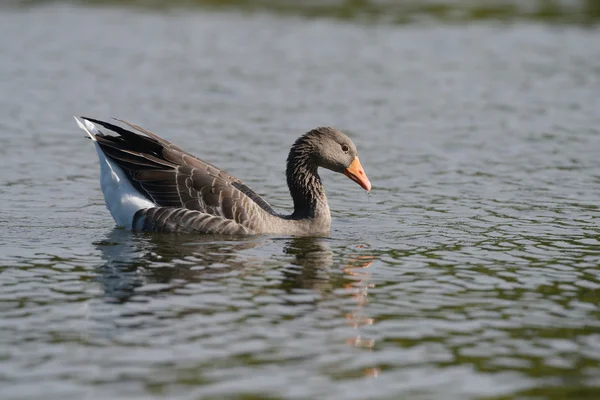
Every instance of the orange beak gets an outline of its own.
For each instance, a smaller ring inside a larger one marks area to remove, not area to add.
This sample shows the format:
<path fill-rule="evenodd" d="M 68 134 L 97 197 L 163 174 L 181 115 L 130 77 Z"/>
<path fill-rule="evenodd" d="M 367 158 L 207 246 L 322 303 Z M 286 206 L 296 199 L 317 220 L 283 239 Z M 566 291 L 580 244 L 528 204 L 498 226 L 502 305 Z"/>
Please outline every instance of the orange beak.
<path fill-rule="evenodd" d="M 349 178 L 357 183 L 364 189 L 369 193 L 371 189 L 371 184 L 364 171 L 358 157 L 355 158 L 348 168 L 345 169 L 344 174 Z"/>

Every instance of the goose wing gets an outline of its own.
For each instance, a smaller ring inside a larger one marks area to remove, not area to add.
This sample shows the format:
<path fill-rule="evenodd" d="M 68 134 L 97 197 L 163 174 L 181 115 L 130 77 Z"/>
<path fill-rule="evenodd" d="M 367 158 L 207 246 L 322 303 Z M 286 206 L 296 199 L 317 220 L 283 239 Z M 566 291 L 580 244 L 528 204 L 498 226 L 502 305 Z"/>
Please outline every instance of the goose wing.
<path fill-rule="evenodd" d="M 134 226 L 146 230 L 166 230 L 199 231 L 223 233 L 246 233 L 258 231 L 265 214 L 276 215 L 275 211 L 265 200 L 236 177 L 194 156 L 155 134 L 123 120 L 118 120 L 142 135 L 113 124 L 95 119 L 82 117 L 82 119 L 89 121 L 117 134 L 117 136 L 97 134 L 95 138 L 103 152 L 123 169 L 133 186 L 158 206 L 162 210 L 150 209 L 138 211 L 134 219 Z"/>

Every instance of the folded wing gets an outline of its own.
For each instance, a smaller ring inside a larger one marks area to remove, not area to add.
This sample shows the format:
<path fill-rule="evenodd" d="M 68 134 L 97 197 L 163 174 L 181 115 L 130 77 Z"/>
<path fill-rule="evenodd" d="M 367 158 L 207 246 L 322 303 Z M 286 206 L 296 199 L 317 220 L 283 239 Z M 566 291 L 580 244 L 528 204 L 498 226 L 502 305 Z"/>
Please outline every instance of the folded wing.
<path fill-rule="evenodd" d="M 133 124 L 121 120 L 119 121 L 144 135 L 139 134 L 107 122 L 81 117 L 117 134 L 117 136 L 99 134 L 95 137 L 102 151 L 123 169 L 133 186 L 163 210 L 150 209 L 138 211 L 134 219 L 134 226 L 144 230 L 177 231 L 199 231 L 214 233 L 247 233 L 254 231 L 262 219 L 268 214 L 275 215 L 275 211 L 266 201 L 237 178 L 218 168 L 190 154 L 155 134 Z"/>

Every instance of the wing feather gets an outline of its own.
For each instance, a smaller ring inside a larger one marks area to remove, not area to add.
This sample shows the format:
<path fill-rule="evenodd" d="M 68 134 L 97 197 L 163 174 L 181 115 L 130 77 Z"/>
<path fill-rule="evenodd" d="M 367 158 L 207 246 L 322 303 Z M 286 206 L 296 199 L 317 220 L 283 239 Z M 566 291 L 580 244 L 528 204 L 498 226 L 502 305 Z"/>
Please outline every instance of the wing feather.
<path fill-rule="evenodd" d="M 226 233 L 235 231 L 235 225 L 242 225 L 246 231 L 257 225 L 250 217 L 261 213 L 276 214 L 272 207 L 260 196 L 241 181 L 228 173 L 190 154 L 155 134 L 127 121 L 117 120 L 144 135 L 138 134 L 113 124 L 88 118 L 83 118 L 118 134 L 118 136 L 110 136 L 102 133 L 97 135 L 98 143 L 102 150 L 124 170 L 133 185 L 157 204 L 156 210 L 137 217 L 139 226 L 143 218 L 144 230 L 197 231 L 203 229 L 216 233 Z"/>

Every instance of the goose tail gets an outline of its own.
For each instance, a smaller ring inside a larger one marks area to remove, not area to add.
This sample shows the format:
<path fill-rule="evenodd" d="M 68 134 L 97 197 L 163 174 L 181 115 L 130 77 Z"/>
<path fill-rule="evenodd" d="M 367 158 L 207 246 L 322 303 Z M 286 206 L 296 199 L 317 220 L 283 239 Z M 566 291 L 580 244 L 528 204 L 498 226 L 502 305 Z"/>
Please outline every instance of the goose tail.
<path fill-rule="evenodd" d="M 83 122 L 78 118 L 75 115 L 74 118 L 80 128 L 85 131 L 90 138 L 95 142 L 97 142 L 97 140 L 94 136 L 100 133 L 98 129 L 89 121 L 82 117 L 80 118 L 84 121 Z"/>
<path fill-rule="evenodd" d="M 128 229 L 132 229 L 133 219 L 138 210 L 154 207 L 157 205 L 141 193 L 132 185 L 127 174 L 113 161 L 105 154 L 98 143 L 96 136 L 103 134 L 94 123 L 83 117 L 78 118 L 74 117 L 79 127 L 86 132 L 89 137 L 93 140 L 98 154 L 100 165 L 100 184 L 104 197 L 106 205 L 117 225 Z"/>

